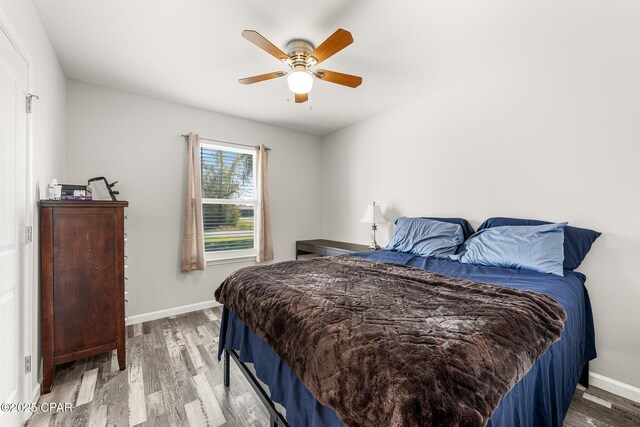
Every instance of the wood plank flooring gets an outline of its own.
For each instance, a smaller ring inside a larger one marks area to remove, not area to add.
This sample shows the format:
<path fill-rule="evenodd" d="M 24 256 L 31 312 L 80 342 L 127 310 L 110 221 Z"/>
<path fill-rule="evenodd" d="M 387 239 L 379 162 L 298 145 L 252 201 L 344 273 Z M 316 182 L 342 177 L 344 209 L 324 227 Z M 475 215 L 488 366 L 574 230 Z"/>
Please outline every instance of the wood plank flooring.
<path fill-rule="evenodd" d="M 268 413 L 233 362 L 231 376 L 231 386 L 228 390 L 223 384 L 223 364 L 217 361 L 217 340 L 220 324 L 221 307 L 217 307 L 127 327 L 127 370 L 119 372 L 115 352 L 81 360 L 58 367 L 52 392 L 41 397 L 38 402 L 73 403 L 73 412 L 36 412 L 26 424 L 31 427 L 80 426 L 102 427 L 107 426 L 215 426 L 244 427 L 269 425 Z M 586 391 L 579 386 L 564 424 L 565 427 L 595 426 L 600 427 L 610 426 L 623 427 L 640 426 L 640 405 L 593 387 Z"/>

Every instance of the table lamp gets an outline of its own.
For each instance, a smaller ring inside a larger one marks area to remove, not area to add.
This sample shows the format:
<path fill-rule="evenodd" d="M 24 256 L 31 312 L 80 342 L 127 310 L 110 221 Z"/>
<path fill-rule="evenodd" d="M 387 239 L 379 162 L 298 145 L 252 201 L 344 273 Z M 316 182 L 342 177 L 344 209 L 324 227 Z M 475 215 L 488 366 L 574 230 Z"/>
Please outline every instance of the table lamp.
<path fill-rule="evenodd" d="M 376 236 L 377 224 L 382 223 L 388 222 L 381 212 L 379 205 L 376 205 L 375 200 L 372 205 L 368 205 L 367 209 L 363 217 L 360 222 L 366 223 L 370 223 L 372 226 L 371 230 L 372 242 L 369 248 L 373 250 L 377 250 L 381 248 L 376 241 Z"/>

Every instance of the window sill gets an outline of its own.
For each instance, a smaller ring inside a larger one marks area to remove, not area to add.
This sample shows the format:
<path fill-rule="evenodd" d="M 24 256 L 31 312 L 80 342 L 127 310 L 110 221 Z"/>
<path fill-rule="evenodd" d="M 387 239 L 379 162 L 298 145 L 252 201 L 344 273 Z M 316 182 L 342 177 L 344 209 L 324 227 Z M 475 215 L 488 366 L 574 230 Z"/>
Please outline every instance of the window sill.
<path fill-rule="evenodd" d="M 231 256 L 222 258 L 210 259 L 206 259 L 206 266 L 208 267 L 217 265 L 221 265 L 237 263 L 245 263 L 252 262 L 257 265 L 257 259 L 256 255 L 243 255 L 241 256 Z"/>

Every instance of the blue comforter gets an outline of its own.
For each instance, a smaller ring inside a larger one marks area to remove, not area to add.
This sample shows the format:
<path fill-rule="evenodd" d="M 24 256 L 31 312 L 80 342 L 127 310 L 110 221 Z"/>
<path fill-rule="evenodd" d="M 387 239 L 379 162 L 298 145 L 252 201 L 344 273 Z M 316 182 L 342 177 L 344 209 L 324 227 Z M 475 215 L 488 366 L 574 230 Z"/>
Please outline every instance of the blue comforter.
<path fill-rule="evenodd" d="M 592 312 L 587 291 L 584 286 L 585 276 L 579 272 L 564 271 L 564 277 L 521 270 L 471 265 L 440 258 L 427 258 L 400 252 L 383 250 L 355 255 L 383 262 L 407 265 L 445 275 L 486 283 L 543 293 L 555 299 L 566 310 L 567 318 L 561 339 L 552 345 L 533 366 L 529 372 L 504 396 L 489 422 L 488 426 L 561 426 L 569 406 L 584 365 L 596 357 Z M 318 403 L 300 380 L 266 343 L 259 338 L 234 315 L 225 308 L 221 325 L 219 348 L 219 358 L 225 348 L 238 350 L 242 361 L 253 363 L 258 377 L 268 385 L 271 392 L 271 399 L 285 406 L 287 419 L 291 426 L 337 427 L 342 425 L 333 410 Z"/>

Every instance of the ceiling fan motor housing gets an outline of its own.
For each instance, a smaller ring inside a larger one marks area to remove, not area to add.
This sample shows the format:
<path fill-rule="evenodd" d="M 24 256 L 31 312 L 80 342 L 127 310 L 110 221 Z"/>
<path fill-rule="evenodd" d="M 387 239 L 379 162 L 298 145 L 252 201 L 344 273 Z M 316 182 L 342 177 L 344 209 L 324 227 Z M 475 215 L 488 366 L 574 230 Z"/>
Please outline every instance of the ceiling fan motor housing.
<path fill-rule="evenodd" d="M 305 40 L 301 39 L 293 39 L 287 43 L 285 47 L 285 51 L 292 61 L 292 66 L 295 70 L 299 70 L 306 69 L 307 65 L 306 59 L 310 53 L 314 51 L 315 48 L 313 44 Z"/>
<path fill-rule="evenodd" d="M 293 39 L 286 44 L 285 48 L 285 52 L 290 56 L 295 56 L 299 55 L 308 56 L 315 48 L 313 44 L 306 40 L 300 39 Z"/>

